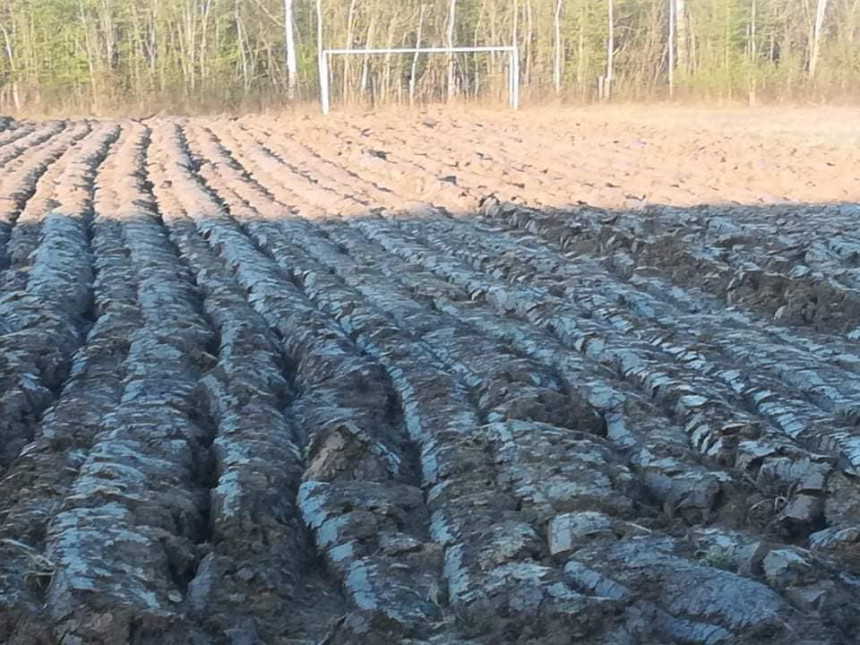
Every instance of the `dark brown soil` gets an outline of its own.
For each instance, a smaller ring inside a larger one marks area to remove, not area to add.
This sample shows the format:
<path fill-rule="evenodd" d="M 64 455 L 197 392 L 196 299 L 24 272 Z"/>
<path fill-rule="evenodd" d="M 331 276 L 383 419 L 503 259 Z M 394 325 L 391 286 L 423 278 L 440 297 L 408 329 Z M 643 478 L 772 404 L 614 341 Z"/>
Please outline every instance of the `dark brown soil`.
<path fill-rule="evenodd" d="M 860 266 L 856 116 L 844 111 L 835 134 L 803 112 L 698 115 L 665 109 L 646 116 L 616 108 L 607 112 L 451 113 L 254 117 L 238 119 L 4 122 L 0 139 L 0 643 L 14 645 L 416 644 L 855 643 L 860 624 Z"/>

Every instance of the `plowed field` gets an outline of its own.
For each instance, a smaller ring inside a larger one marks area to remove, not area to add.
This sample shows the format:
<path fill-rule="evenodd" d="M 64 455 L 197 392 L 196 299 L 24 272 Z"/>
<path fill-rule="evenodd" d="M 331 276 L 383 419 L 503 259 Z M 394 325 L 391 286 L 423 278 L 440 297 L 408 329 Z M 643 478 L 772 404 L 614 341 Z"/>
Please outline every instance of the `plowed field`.
<path fill-rule="evenodd" d="M 856 643 L 860 629 L 860 201 L 860 119 L 848 112 L 715 113 L 547 112 L 430 111 L 408 114 L 121 120 L 0 121 L 0 643 L 14 645 L 417 644 Z"/>

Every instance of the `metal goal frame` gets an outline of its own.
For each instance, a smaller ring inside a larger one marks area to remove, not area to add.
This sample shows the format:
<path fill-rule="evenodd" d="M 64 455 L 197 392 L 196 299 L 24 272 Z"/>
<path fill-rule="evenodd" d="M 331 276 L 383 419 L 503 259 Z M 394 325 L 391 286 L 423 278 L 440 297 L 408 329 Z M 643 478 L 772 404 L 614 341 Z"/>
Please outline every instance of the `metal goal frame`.
<path fill-rule="evenodd" d="M 518 48 L 514 46 L 488 46 L 486 47 L 427 47 L 419 48 L 345 49 L 326 49 L 321 52 L 319 58 L 319 77 L 321 106 L 323 114 L 328 114 L 330 110 L 329 89 L 329 76 L 330 60 L 331 56 L 349 55 L 449 54 L 464 53 L 507 53 L 509 58 L 508 73 L 508 90 L 510 107 L 516 111 L 519 107 L 519 65 Z"/>

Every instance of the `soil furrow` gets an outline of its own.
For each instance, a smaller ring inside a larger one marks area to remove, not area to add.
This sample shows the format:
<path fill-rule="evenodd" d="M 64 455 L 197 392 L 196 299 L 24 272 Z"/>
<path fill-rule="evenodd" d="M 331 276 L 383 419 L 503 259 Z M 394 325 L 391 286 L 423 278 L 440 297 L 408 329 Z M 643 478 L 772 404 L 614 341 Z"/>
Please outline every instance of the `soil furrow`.
<path fill-rule="evenodd" d="M 551 239 L 562 240 L 566 250 L 606 256 L 605 263 L 621 273 L 643 272 L 655 268 L 672 281 L 684 287 L 697 287 L 715 295 L 731 305 L 741 305 L 762 313 L 787 326 L 806 327 L 825 332 L 850 334 L 856 329 L 860 318 L 860 292 L 841 285 L 825 274 L 814 272 L 795 262 L 788 273 L 764 269 L 752 262 L 726 262 L 732 256 L 718 246 L 697 248 L 675 230 L 661 235 L 650 235 L 628 230 L 617 224 L 621 215 L 588 207 L 579 213 L 565 212 L 549 216 L 532 214 L 533 230 Z"/>
<path fill-rule="evenodd" d="M 511 486 L 522 510 L 521 520 L 540 528 L 539 535 L 545 531 L 547 542 L 530 557 L 541 563 L 541 555 L 548 548 L 553 555 L 558 555 L 555 530 L 570 518 L 592 513 L 599 517 L 613 517 L 614 523 L 631 517 L 631 479 L 614 454 L 596 438 L 555 427 L 523 421 L 504 421 L 486 426 L 483 432 L 498 468 L 497 481 L 501 489 Z M 310 286 L 313 297 L 329 302 L 334 311 L 347 297 L 327 276 L 326 272 L 318 270 L 295 254 L 283 242 L 272 247 Z M 353 329 L 359 329 L 376 337 L 383 324 L 369 312 L 364 314 L 359 301 L 354 301 L 347 315 Z M 455 604 L 470 606 L 470 598 L 456 578 L 449 577 L 449 591 Z M 528 617 L 539 629 L 559 619 L 548 607 L 547 612 Z M 296 248 L 311 249 L 315 245 L 292 228 L 289 236 Z M 446 550 L 446 563 L 459 562 L 461 544 Z M 563 463 L 553 458 L 557 450 L 567 456 Z M 409 330 L 421 327 L 413 313 Z M 394 304 L 394 299 L 380 299 L 381 306 Z M 568 491 L 563 500 L 554 496 L 562 490 Z M 709 572 L 703 570 L 696 574 L 708 580 Z M 587 420 L 589 406 L 579 409 Z M 270 234 L 267 239 L 274 245 L 275 234 Z M 358 327 L 358 321 L 369 323 L 367 327 Z M 609 606 L 603 605 L 602 612 L 612 611 Z M 679 552 L 685 548 L 673 542 Z M 841 590 L 850 597 L 848 587 Z M 514 593 L 509 586 L 504 594 Z M 619 631 L 630 628 L 626 623 Z M 579 629 L 587 629 L 586 625 L 580 624 Z M 578 494 L 569 494 L 574 488 Z M 635 525 L 626 525 L 630 531 Z M 517 629 L 512 624 L 507 629 Z"/>
<path fill-rule="evenodd" d="M 384 328 L 383 321 L 378 314 L 364 313 L 360 306 L 360 301 L 353 300 L 351 307 L 345 307 L 343 302 L 348 296 L 327 278 L 328 273 L 313 268 L 313 264 L 308 264 L 308 260 L 302 260 L 301 254 L 295 255 L 298 249 L 306 250 L 315 246 L 308 235 L 301 235 L 303 226 L 287 226 L 288 235 L 284 236 L 270 226 L 265 228 L 255 221 L 254 227 L 266 232 L 259 235 L 270 247 L 281 264 L 293 273 L 294 278 L 302 281 L 313 297 L 327 304 L 334 316 L 341 316 L 350 323 L 348 329 L 355 330 L 356 322 L 366 320 L 371 323 L 369 329 L 380 330 Z M 387 310 L 399 311 L 412 309 L 399 300 L 394 308 L 394 301 L 381 301 L 391 306 Z M 277 224 L 283 228 L 292 222 L 281 219 Z M 417 324 L 410 324 L 410 328 L 423 326 L 415 319 L 411 319 Z M 553 442 L 551 433 L 545 440 L 550 446 Z M 247 217 L 254 217 L 255 212 L 251 211 Z M 398 321 L 402 327 L 405 321 Z M 606 461 L 606 454 L 601 461 Z M 531 431 L 536 432 L 532 426 Z"/>
<path fill-rule="evenodd" d="M 751 409 L 771 418 L 793 436 L 801 425 L 792 415 L 820 417 L 822 410 L 833 413 L 832 421 L 851 426 L 857 422 L 860 391 L 851 381 L 851 372 L 825 365 L 797 351 L 791 359 L 785 355 L 786 347 L 746 327 L 725 330 L 718 323 L 710 326 L 707 339 L 703 339 L 702 316 L 693 318 L 626 288 L 586 258 L 578 258 L 576 262 L 547 255 L 524 240 L 512 239 L 488 230 L 486 234 L 463 238 L 464 229 L 473 230 L 466 222 L 438 221 L 426 224 L 417 222 L 411 227 L 417 236 L 430 242 L 436 248 L 452 251 L 476 267 L 492 266 L 509 280 L 519 282 L 526 280 L 561 292 L 591 317 L 604 321 L 619 330 L 646 340 L 697 371 L 724 383 L 746 398 Z M 733 370 L 734 361 L 741 358 L 760 370 L 772 373 L 773 377 Z M 783 410 L 767 405 L 776 395 L 788 409 Z M 820 410 L 785 389 L 799 389 L 806 399 Z M 850 348 L 841 347 L 836 350 L 850 360 Z M 749 345 L 738 332 L 757 342 Z M 451 242 L 465 240 L 469 242 L 452 247 Z"/>
<path fill-rule="evenodd" d="M 8 142 L 0 148 L 0 170 L 10 162 L 26 151 L 40 146 L 48 142 L 67 127 L 66 122 L 56 121 L 48 124 L 19 138 L 15 139 L 14 143 Z"/>
<path fill-rule="evenodd" d="M 120 403 L 105 418 L 63 508 L 49 527 L 47 554 L 56 567 L 47 595 L 47 609 L 54 621 L 58 640 L 73 638 L 83 642 L 175 642 L 190 630 L 183 611 L 184 595 L 202 552 L 200 544 L 207 536 L 208 491 L 203 483 L 209 466 L 210 422 L 201 413 L 197 383 L 213 362 L 208 350 L 217 340 L 202 311 L 193 280 L 173 248 L 155 211 L 149 207 L 138 170 L 144 134 L 137 125 L 124 161 L 130 179 L 115 196 L 121 213 L 123 239 L 136 275 L 141 324 L 130 333 Z"/>
<path fill-rule="evenodd" d="M 271 333 L 263 317 L 247 303 L 247 292 L 232 278 L 230 267 L 209 247 L 186 209 L 192 202 L 179 199 L 171 186 L 187 178 L 177 165 L 178 151 L 173 128 L 165 124 L 156 124 L 148 171 L 169 233 L 192 268 L 205 296 L 204 305 L 220 333 L 216 367 L 200 382 L 211 417 L 217 420 L 218 432 L 212 447 L 213 469 L 210 493 L 210 548 L 190 582 L 187 602 L 189 615 L 207 635 L 219 640 L 226 637 L 261 638 L 266 642 L 280 642 L 282 638 L 318 639 L 324 634 L 328 623 L 341 612 L 341 598 L 319 574 L 315 553 L 303 526 L 295 503 L 304 467 L 294 419 L 283 411 L 294 395 L 285 377 L 278 339 Z M 238 597 L 247 598 L 244 609 L 236 604 Z M 205 200 L 192 213 L 207 209 Z"/>
<path fill-rule="evenodd" d="M 860 326 L 857 156 L 851 124 L 824 125 L 715 112 L 695 122 L 679 107 L 640 114 L 604 103 L 599 113 L 567 107 L 500 113 L 466 106 L 312 117 L 299 112 L 207 118 L 0 120 L 0 642 L 16 645 L 379 645 L 546 645 L 635 643 L 849 645 L 860 628 Z"/>
<path fill-rule="evenodd" d="M 4 145 L 8 142 L 29 134 L 34 129 L 35 124 L 28 122 L 19 122 L 6 115 L 0 116 L 0 130 L 3 134 L 0 137 L 0 145 Z"/>
<path fill-rule="evenodd" d="M 828 446 L 840 445 L 850 464 L 856 451 L 847 436 L 840 439 L 839 432 L 805 428 L 791 417 L 790 413 L 773 406 L 771 388 L 778 393 L 782 388 L 777 384 L 768 384 L 768 378 L 728 369 L 717 370 L 708 360 L 746 361 L 777 378 L 788 388 L 801 392 L 807 400 L 833 414 L 833 422 L 850 427 L 857 424 L 860 392 L 854 382 L 860 356 L 852 345 L 827 336 L 811 337 L 788 333 L 744 316 L 724 316 L 685 312 L 677 316 L 677 309 L 647 294 L 624 288 L 623 283 L 605 275 L 598 265 L 589 266 L 589 257 L 575 263 L 563 258 L 547 258 L 544 249 L 537 249 L 526 242 L 525 248 L 520 244 L 507 244 L 508 249 L 515 249 L 523 256 L 539 257 L 558 270 L 571 285 L 591 282 L 604 295 L 601 316 L 622 329 L 640 328 L 642 318 L 651 319 L 652 331 L 642 330 L 643 337 L 683 360 L 693 368 L 715 376 L 746 397 L 755 408 L 776 418 L 792 436 L 803 432 L 823 450 Z M 578 286 L 564 292 L 573 298 L 581 291 Z M 638 320 L 632 319 L 614 304 L 628 309 Z M 677 345 L 686 338 L 691 348 L 687 349 Z M 611 303 L 612 292 L 619 290 L 615 303 Z M 784 403 L 791 393 L 781 392 Z"/>
<path fill-rule="evenodd" d="M 761 452 L 760 442 L 770 446 L 770 453 L 784 453 L 797 459 L 822 462 L 817 466 L 810 464 L 811 470 L 829 473 L 828 465 L 776 436 L 775 429 L 732 405 L 733 391 L 721 391 L 719 383 L 703 379 L 685 367 L 666 360 L 653 350 L 649 344 L 625 337 L 594 321 L 546 291 L 505 285 L 460 263 L 431 255 L 416 239 L 399 234 L 392 225 L 376 220 L 356 224 L 368 235 L 379 242 L 389 251 L 426 267 L 467 290 L 472 298 L 486 299 L 501 312 L 514 313 L 552 333 L 567 346 L 604 365 L 652 396 L 685 427 L 695 448 L 711 459 L 733 466 L 752 460 L 757 468 L 762 463 L 752 455 Z M 817 483 L 797 484 L 794 473 L 780 483 L 796 492 L 783 511 L 783 519 L 792 531 L 808 532 L 817 528 L 822 519 L 826 480 L 815 478 Z M 831 492 L 838 499 L 854 499 L 853 488 L 849 486 Z"/>
<path fill-rule="evenodd" d="M 572 387 L 578 387 L 605 417 L 609 438 L 625 451 L 633 471 L 640 475 L 649 494 L 663 505 L 664 511 L 688 518 L 691 522 L 717 521 L 724 526 L 747 526 L 755 530 L 771 530 L 782 509 L 766 503 L 776 495 L 781 497 L 786 485 L 820 493 L 825 477 L 830 476 L 830 490 L 847 487 L 843 494 L 832 497 L 828 519 L 837 527 L 810 535 L 810 543 L 815 549 L 831 536 L 851 530 L 840 526 L 846 518 L 837 514 L 843 500 L 856 498 L 851 483 L 832 471 L 826 460 L 794 450 L 786 450 L 781 442 L 762 438 L 757 447 L 745 446 L 749 453 L 742 463 L 748 477 L 745 481 L 733 481 L 733 473 L 702 469 L 688 453 L 682 432 L 667 429 L 656 434 L 652 429 L 654 412 L 632 393 L 621 388 L 593 366 L 565 355 L 565 348 L 550 336 L 513 322 L 504 322 L 475 304 L 475 300 L 465 290 L 459 296 L 450 289 L 440 288 L 413 266 L 395 264 L 383 273 L 409 287 L 416 297 L 431 297 L 437 307 L 489 334 L 511 343 L 525 352 L 554 366 Z M 325 231 L 344 249 L 364 257 L 364 261 L 379 271 L 383 253 L 346 232 L 346 226 L 328 223 Z M 803 484 L 784 477 L 787 464 L 798 470 L 806 468 Z M 388 293 L 394 289 L 386 284 L 378 285 L 371 293 Z M 383 262 L 390 264 L 390 255 Z"/>
<path fill-rule="evenodd" d="M 342 581 L 349 599 L 357 609 L 381 611 L 408 624 L 421 623 L 438 616 L 438 608 L 428 600 L 428 588 L 434 587 L 440 563 L 427 539 L 427 512 L 420 490 L 412 485 L 416 475 L 401 417 L 385 373 L 362 353 L 332 320 L 316 310 L 293 283 L 245 237 L 244 232 L 228 217 L 223 205 L 188 170 L 181 133 L 175 126 L 164 135 L 169 157 L 173 157 L 174 184 L 184 187 L 175 194 L 205 237 L 231 267 L 239 283 L 250 292 L 250 300 L 272 328 L 279 333 L 293 369 L 297 395 L 292 407 L 299 438 L 307 456 L 307 466 L 299 492 L 298 506 L 333 574 Z M 383 538 L 410 545 L 408 556 L 398 557 L 398 550 L 389 551 L 378 541 Z M 242 208 L 242 202 L 223 194 L 232 208 Z M 366 534 L 368 520 L 377 528 Z"/>
<path fill-rule="evenodd" d="M 51 166 L 69 150 L 69 146 L 75 144 L 90 131 L 89 125 L 85 123 L 68 128 L 48 145 L 25 151 L 14 160 L 0 178 L 0 213 L 0 268 L 3 272 L 0 276 L 0 285 L 4 281 L 10 262 L 10 237 L 18 218 L 40 186 L 39 180 Z M 50 186 L 44 190 L 51 190 Z"/>
<path fill-rule="evenodd" d="M 34 427 L 42 413 L 58 394 L 67 376 L 73 354 L 82 343 L 88 327 L 92 295 L 92 263 L 89 226 L 92 213 L 93 181 L 96 169 L 119 134 L 118 126 L 104 126 L 82 145 L 77 156 L 71 159 L 57 183 L 56 206 L 45 214 L 38 242 L 34 245 L 31 264 L 26 275 L 26 285 L 20 294 L 5 300 L 0 306 L 7 328 L 0 338 L 2 393 L 0 400 L 0 436 L 4 444 L 0 456 L 0 468 L 7 466 L 34 434 Z"/>
<path fill-rule="evenodd" d="M 120 398 L 129 335 L 136 329 L 138 315 L 134 274 L 122 241 L 121 227 L 112 204 L 102 198 L 107 183 L 118 179 L 108 169 L 127 137 L 126 129 L 95 178 L 96 192 L 92 225 L 92 247 L 94 255 L 94 307 L 96 319 L 89 331 L 84 344 L 73 356 L 69 376 L 56 403 L 45 413 L 36 431 L 36 441 L 25 449 L 11 466 L 7 475 L 1 482 L 3 505 L 0 514 L 0 534 L 4 546 L 3 565 L 0 575 L 0 637 L 6 643 L 50 642 L 50 632 L 44 611 L 44 593 L 54 573 L 54 564 L 44 553 L 47 527 L 62 506 L 105 416 L 114 409 Z"/>

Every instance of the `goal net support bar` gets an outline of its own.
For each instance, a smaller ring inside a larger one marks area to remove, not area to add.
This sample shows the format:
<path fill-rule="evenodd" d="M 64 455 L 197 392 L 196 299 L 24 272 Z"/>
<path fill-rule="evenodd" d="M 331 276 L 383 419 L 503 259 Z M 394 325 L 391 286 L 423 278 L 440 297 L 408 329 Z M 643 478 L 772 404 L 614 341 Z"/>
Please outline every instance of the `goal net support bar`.
<path fill-rule="evenodd" d="M 322 51 L 319 57 L 319 77 L 321 106 L 323 114 L 328 114 L 330 110 L 329 75 L 330 61 L 332 56 L 341 55 L 363 55 L 441 54 L 474 53 L 506 53 L 509 59 L 508 72 L 508 96 L 510 108 L 519 109 L 519 65 L 518 48 L 514 46 L 489 46 L 487 47 L 435 47 L 413 48 L 351 49 L 327 49 Z"/>

